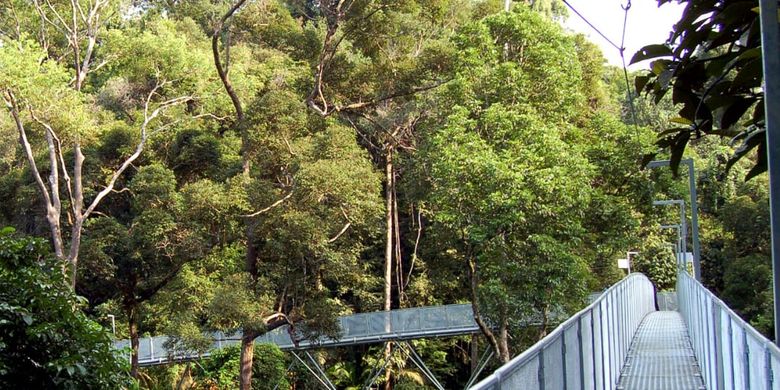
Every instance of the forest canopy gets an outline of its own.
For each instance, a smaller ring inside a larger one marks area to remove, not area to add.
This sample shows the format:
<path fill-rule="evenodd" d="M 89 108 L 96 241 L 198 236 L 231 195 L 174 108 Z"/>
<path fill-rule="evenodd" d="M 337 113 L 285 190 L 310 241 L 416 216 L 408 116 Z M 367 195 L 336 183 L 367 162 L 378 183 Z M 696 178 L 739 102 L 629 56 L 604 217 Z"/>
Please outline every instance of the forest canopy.
<path fill-rule="evenodd" d="M 2 309 L 33 293 L 71 319 L 41 318 L 68 332 L 84 361 L 34 375 L 61 387 L 224 388 L 308 387 L 312 380 L 275 347 L 255 345 L 254 338 L 286 325 L 302 338 L 339 337 L 339 315 L 456 303 L 471 303 L 481 336 L 417 341 L 414 346 L 449 388 L 462 387 L 475 367 L 480 348 L 490 348 L 503 363 L 555 328 L 554 313 L 572 314 L 583 307 L 589 293 L 602 290 L 624 277 L 614 260 L 636 250 L 636 268 L 663 290 L 674 289 L 673 236 L 659 227 L 680 218 L 668 210 L 651 207 L 654 199 L 686 199 L 687 183 L 666 170 L 643 170 L 643 157 L 658 152 L 657 136 L 669 133 L 680 101 L 664 96 L 631 98 L 621 69 L 608 66 L 595 44 L 560 27 L 566 11 L 560 0 L 516 1 L 507 13 L 497 0 L 343 0 L 323 2 L 292 0 L 141 0 L 9 0 L 0 4 L 0 94 L 6 109 L 0 117 L 0 226 L 12 226 L 17 233 L 0 236 L 1 253 L 24 267 L 4 266 Z M 765 175 L 746 183 L 742 179 L 760 159 L 727 162 L 734 149 L 720 140 L 705 139 L 684 150 L 662 151 L 658 158 L 692 157 L 697 167 L 702 229 L 702 259 L 706 284 L 763 332 L 771 332 L 766 228 L 743 222 L 767 219 Z M 425 388 L 424 376 L 387 346 L 366 346 L 316 355 L 338 387 L 360 386 L 385 360 L 387 369 L 377 380 L 388 388 Z M 205 353 L 215 330 L 240 338 L 239 346 L 214 353 L 211 359 L 159 368 L 140 368 L 138 357 L 140 337 L 168 334 L 171 347 Z M 32 383 L 30 377 L 14 376 L 13 354 L 0 339 L 0 383 Z M 104 347 L 111 338 L 130 340 L 129 367 Z M 91 363 L 104 376 L 79 377 Z M 658 79 L 635 78 L 647 90 Z M 18 312 L 12 325 L 22 326 L 28 318 Z M 530 316 L 543 319 L 540 325 L 527 326 Z M 107 333 L 115 318 L 115 335 Z"/>

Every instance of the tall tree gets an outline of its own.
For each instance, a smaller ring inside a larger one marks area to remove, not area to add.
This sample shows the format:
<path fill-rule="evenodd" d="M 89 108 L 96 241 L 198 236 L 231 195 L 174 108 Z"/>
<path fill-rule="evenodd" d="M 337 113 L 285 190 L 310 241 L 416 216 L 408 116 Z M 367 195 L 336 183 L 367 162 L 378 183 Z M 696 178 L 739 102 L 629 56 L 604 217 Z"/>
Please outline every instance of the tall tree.
<path fill-rule="evenodd" d="M 580 152 L 563 141 L 570 136 L 567 122 L 576 119 L 583 108 L 578 75 L 580 68 L 573 43 L 554 26 L 526 7 L 516 6 L 514 11 L 489 17 L 467 26 L 457 38 L 459 49 L 465 53 L 460 74 L 440 95 L 445 119 L 429 133 L 420 162 L 428 173 L 429 193 L 426 200 L 435 226 L 448 230 L 452 245 L 446 256 L 466 265 L 475 319 L 502 362 L 511 359 L 510 336 L 533 313 L 544 319 L 540 333 L 545 334 L 550 312 L 571 309 L 583 292 L 574 281 L 584 276 L 585 264 L 571 247 L 582 235 L 581 219 L 589 198 L 588 184 L 591 166 Z M 554 70 L 566 66 L 567 72 Z"/>
<path fill-rule="evenodd" d="M 94 139 L 99 128 L 112 122 L 99 114 L 82 89 L 88 76 L 107 63 L 94 64 L 96 38 L 105 28 L 103 16 L 111 3 L 107 1 L 90 2 L 90 7 L 85 10 L 77 0 L 64 9 L 49 2 L 43 3 L 35 1 L 32 5 L 42 21 L 41 29 L 51 28 L 57 35 L 41 32 L 38 44 L 25 40 L 25 34 L 15 40 L 7 40 L 2 49 L 2 66 L 10 70 L 0 82 L 4 102 L 15 125 L 21 146 L 43 202 L 55 255 L 63 261 L 63 272 L 69 272 L 71 285 L 75 287 L 79 254 L 84 224 L 100 204 L 115 188 L 117 181 L 145 149 L 150 135 L 157 129 L 156 120 L 173 107 L 192 101 L 192 95 L 166 97 L 163 93 L 172 82 L 158 73 L 140 101 L 139 118 L 135 124 L 139 134 L 133 152 L 113 167 L 92 200 L 85 198 L 84 156 L 83 147 Z M 43 180 L 47 173 L 36 161 L 38 146 L 33 145 L 29 130 L 41 133 L 45 142 L 43 148 L 47 156 L 48 180 Z M 60 37 L 68 43 L 63 47 L 50 46 L 49 41 L 59 41 Z M 72 168 L 68 168 L 66 161 L 67 146 L 72 154 Z M 63 231 L 63 218 L 70 227 L 69 235 Z M 57 51 L 65 51 L 62 56 L 57 56 Z M 68 15 L 69 23 L 62 15 Z"/>

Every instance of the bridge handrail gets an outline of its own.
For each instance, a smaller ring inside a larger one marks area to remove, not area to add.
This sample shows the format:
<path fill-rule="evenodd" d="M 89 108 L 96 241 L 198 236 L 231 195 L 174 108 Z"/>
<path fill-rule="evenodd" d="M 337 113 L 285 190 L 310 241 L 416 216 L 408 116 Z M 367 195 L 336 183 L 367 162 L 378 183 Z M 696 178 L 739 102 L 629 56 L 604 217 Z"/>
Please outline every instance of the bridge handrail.
<path fill-rule="evenodd" d="M 685 320 L 694 350 L 699 362 L 704 382 L 708 389 L 780 389 L 780 349 L 732 311 L 727 305 L 693 278 L 685 270 L 678 273 L 677 288 L 679 311 Z"/>
<path fill-rule="evenodd" d="M 633 273 L 608 289 L 595 301 L 560 325 L 547 336 L 475 385 L 470 389 L 519 389 L 614 388 L 634 334 L 642 320 L 647 314 L 655 310 L 654 286 L 643 274 Z"/>

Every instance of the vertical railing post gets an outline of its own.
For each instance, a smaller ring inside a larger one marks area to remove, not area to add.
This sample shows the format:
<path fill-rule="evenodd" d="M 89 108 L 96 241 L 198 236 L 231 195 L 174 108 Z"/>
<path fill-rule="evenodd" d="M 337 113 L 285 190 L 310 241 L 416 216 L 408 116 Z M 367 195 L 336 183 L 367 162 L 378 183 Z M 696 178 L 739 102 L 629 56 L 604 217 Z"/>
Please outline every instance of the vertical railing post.
<path fill-rule="evenodd" d="M 747 329 L 742 328 L 742 340 L 744 352 L 743 356 L 744 362 L 744 367 L 743 365 L 744 373 L 745 389 L 751 389 L 750 372 L 750 357 L 749 346 L 747 338 Z"/>
<path fill-rule="evenodd" d="M 568 389 L 567 376 L 567 366 L 566 357 L 567 353 L 566 346 L 566 330 L 565 328 L 561 334 L 561 361 L 562 371 L 563 375 L 562 376 L 564 389 Z"/>
<path fill-rule="evenodd" d="M 542 347 L 537 355 L 539 360 L 537 373 L 538 373 L 539 390 L 545 390 L 545 377 L 544 354 L 544 347 Z"/>
<path fill-rule="evenodd" d="M 771 364 L 771 354 L 768 348 L 765 345 L 764 349 L 765 365 L 766 386 L 767 390 L 772 389 L 773 383 L 773 372 Z"/>
<path fill-rule="evenodd" d="M 584 352 L 582 332 L 582 322 L 585 315 L 584 315 L 578 319 L 577 324 L 577 337 L 579 348 L 579 373 L 580 389 L 585 389 L 585 380 L 584 357 Z"/>
<path fill-rule="evenodd" d="M 730 381 L 731 389 L 734 389 L 736 384 L 735 375 L 735 359 L 734 352 L 733 321 L 731 317 L 729 317 L 728 322 L 728 327 L 729 345 L 728 343 L 729 351 L 730 373 Z"/>
<path fill-rule="evenodd" d="M 711 300 L 713 321 L 715 332 L 714 342 L 715 344 L 714 348 L 715 354 L 716 373 L 715 378 L 716 383 L 713 387 L 713 390 L 724 390 L 725 386 L 724 381 L 723 342 L 722 337 L 723 332 L 722 329 L 722 324 L 720 312 L 720 308 L 716 304 L 714 300 Z"/>
<path fill-rule="evenodd" d="M 591 350 L 592 360 L 593 366 L 592 366 L 594 382 L 594 389 L 597 389 L 598 383 L 597 363 L 599 360 L 599 356 L 597 356 L 596 347 L 596 342 L 595 323 L 596 325 L 595 309 L 601 305 L 595 305 L 591 311 L 591 324 L 590 322 L 591 332 L 592 346 Z"/>

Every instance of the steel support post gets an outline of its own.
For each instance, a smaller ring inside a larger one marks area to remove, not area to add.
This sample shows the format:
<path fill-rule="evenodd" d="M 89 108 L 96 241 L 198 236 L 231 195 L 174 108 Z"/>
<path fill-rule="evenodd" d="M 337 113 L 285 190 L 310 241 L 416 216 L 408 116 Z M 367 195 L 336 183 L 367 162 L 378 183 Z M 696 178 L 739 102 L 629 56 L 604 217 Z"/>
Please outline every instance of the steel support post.
<path fill-rule="evenodd" d="M 402 341 L 398 343 L 401 350 L 407 353 L 408 356 L 412 361 L 420 370 L 426 377 L 434 386 L 438 390 L 446 390 L 443 386 L 437 379 L 414 349 L 411 344 L 406 341 Z"/>
<path fill-rule="evenodd" d="M 694 276 L 697 281 L 701 282 L 700 250 L 697 197 L 695 171 L 694 163 L 692 159 L 683 159 L 679 162 L 686 164 L 688 166 L 689 186 L 689 191 L 692 214 L 691 222 L 692 228 L 693 261 L 694 269 Z M 670 160 L 655 160 L 657 161 L 652 161 L 645 166 L 648 168 L 654 168 L 658 167 L 669 166 L 671 162 Z"/>
<path fill-rule="evenodd" d="M 377 365 L 372 372 L 369 378 L 364 384 L 363 389 L 369 390 L 381 373 L 385 370 L 387 366 L 390 362 L 389 358 L 382 363 L 381 368 L 379 365 L 381 360 L 377 362 Z M 392 357 L 395 349 L 395 343 L 390 342 L 390 352 L 389 357 Z"/>
<path fill-rule="evenodd" d="M 675 200 L 667 200 L 653 201 L 653 205 L 658 206 L 671 205 L 675 204 L 680 206 L 680 216 L 681 220 L 680 225 L 682 253 L 683 258 L 687 263 L 687 259 L 685 257 L 687 253 L 687 225 L 684 200 L 679 199 Z M 694 275 L 700 274 L 696 267 L 696 263 L 694 261 Z"/>
<path fill-rule="evenodd" d="M 692 219 L 691 218 L 692 230 L 693 260 L 694 266 L 694 276 L 697 281 L 701 282 L 701 269 L 700 246 L 699 237 L 698 212 L 696 186 L 694 163 L 692 159 L 687 159 L 689 178 L 689 184 Z"/>
<path fill-rule="evenodd" d="M 777 0 L 760 0 L 760 15 L 761 23 L 764 84 L 765 121 L 767 144 L 767 163 L 769 174 L 770 200 L 770 215 L 772 238 L 773 285 L 774 295 L 774 309 L 775 343 L 779 345 L 780 339 L 780 181 L 780 132 L 780 112 L 778 108 L 780 104 L 780 58 L 778 52 L 780 41 L 778 26 L 778 7 Z"/>

